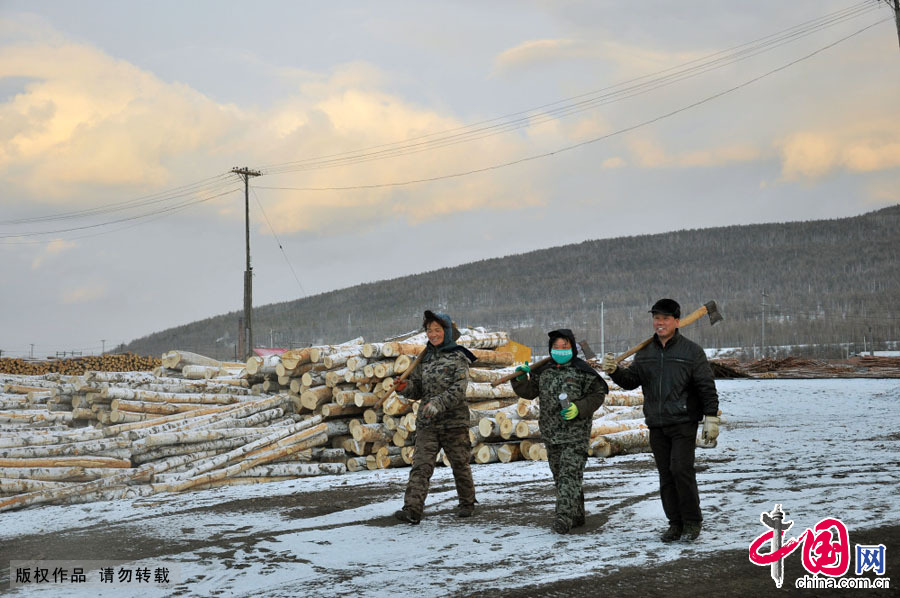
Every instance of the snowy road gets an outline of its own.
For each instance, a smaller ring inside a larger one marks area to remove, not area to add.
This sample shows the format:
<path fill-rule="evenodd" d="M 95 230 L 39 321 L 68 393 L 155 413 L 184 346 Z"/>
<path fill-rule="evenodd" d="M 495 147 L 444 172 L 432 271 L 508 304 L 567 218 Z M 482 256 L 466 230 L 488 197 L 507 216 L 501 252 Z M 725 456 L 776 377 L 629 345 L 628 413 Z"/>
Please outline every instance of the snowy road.
<path fill-rule="evenodd" d="M 376 471 L 125 501 L 59 507 L 51 506 L 0 514 L 1 590 L 12 595 L 59 595 L 59 585 L 10 589 L 8 562 L 27 559 L 100 561 L 146 568 L 168 565 L 179 580 L 171 589 L 139 588 L 142 596 L 185 595 L 286 596 L 313 593 L 319 596 L 413 594 L 420 596 L 456 595 L 546 583 L 561 579 L 612 572 L 621 567 L 651 565 L 726 549 L 744 549 L 765 530 L 758 517 L 779 502 L 796 525 L 789 535 L 796 536 L 826 517 L 838 517 L 852 532 L 900 522 L 900 380 L 730 380 L 717 382 L 726 421 L 716 450 L 698 450 L 698 476 L 705 519 L 701 543 L 664 545 L 657 538 L 665 523 L 657 492 L 657 477 L 649 453 L 590 461 L 584 478 L 589 522 L 579 533 L 561 537 L 549 531 L 553 513 L 552 483 L 546 462 L 481 465 L 473 467 L 480 506 L 472 520 L 458 520 L 450 512 L 456 498 L 449 469 L 437 469 L 423 522 L 418 526 L 395 524 L 389 515 L 400 506 L 408 469 Z M 64 591 L 69 596 L 121 596 L 130 593 L 126 587 L 77 587 L 69 584 Z"/>

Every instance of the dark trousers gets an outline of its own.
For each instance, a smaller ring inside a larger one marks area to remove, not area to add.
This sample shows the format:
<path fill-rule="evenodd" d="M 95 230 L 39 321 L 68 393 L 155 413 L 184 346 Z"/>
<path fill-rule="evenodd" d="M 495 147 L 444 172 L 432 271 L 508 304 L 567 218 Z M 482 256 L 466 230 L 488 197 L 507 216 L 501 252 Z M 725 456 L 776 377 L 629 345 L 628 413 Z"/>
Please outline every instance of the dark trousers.
<path fill-rule="evenodd" d="M 555 514 L 557 519 L 561 520 L 570 528 L 577 519 L 583 520 L 585 516 L 583 485 L 583 473 L 586 465 L 587 457 L 586 451 L 581 443 L 561 444 L 553 444 L 547 443 L 548 459 L 557 493 Z"/>
<path fill-rule="evenodd" d="M 702 522 L 694 462 L 698 426 L 697 422 L 667 426 L 650 428 L 650 444 L 659 474 L 661 499 L 666 516 L 671 524 L 681 525 L 687 522 Z"/>
<path fill-rule="evenodd" d="M 420 428 L 416 431 L 415 450 L 404 501 L 404 507 L 420 516 L 422 515 L 438 452 L 443 448 L 452 468 L 460 506 L 472 506 L 476 503 L 474 484 L 470 466 L 471 454 L 472 454 L 468 429 L 462 428 L 445 430 L 429 427 L 424 429 Z"/>

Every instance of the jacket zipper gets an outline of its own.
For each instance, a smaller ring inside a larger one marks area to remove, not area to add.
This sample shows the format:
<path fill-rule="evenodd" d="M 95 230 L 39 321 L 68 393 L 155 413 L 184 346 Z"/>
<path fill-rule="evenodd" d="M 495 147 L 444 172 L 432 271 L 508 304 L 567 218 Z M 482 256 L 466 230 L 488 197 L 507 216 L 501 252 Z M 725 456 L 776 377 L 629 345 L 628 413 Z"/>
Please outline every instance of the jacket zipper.
<path fill-rule="evenodd" d="M 662 346 L 659 353 L 659 363 L 658 386 L 657 394 L 658 400 L 657 399 L 658 411 L 658 417 L 661 423 L 662 419 L 664 397 L 662 395 L 662 381 L 664 368 L 665 354 L 664 356 L 665 348 L 666 347 Z"/>

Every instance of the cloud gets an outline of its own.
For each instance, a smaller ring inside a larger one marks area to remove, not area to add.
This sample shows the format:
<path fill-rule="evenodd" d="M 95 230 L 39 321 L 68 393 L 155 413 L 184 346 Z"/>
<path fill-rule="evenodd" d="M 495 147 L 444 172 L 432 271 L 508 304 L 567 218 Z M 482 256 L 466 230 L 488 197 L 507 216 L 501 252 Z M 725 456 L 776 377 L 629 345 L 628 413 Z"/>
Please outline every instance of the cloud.
<path fill-rule="evenodd" d="M 39 268 L 47 259 L 54 257 L 78 246 L 78 243 L 67 241 L 60 239 L 55 239 L 45 245 L 38 255 L 34 259 L 32 263 L 32 269 L 35 270 Z"/>
<path fill-rule="evenodd" d="M 635 136 L 628 139 L 627 145 L 635 163 L 646 168 L 711 168 L 729 164 L 755 161 L 762 157 L 762 152 L 750 144 L 736 144 L 672 154 L 668 153 L 660 141 L 647 134 Z"/>
<path fill-rule="evenodd" d="M 115 59 L 90 46 L 74 43 L 43 44 L 33 42 L 0 48 L 0 77 L 28 77 L 24 90 L 0 105 L 0 170 L 7 171 L 7 177 L 30 193 L 45 199 L 62 201 L 86 187 L 160 185 L 169 184 L 173 181 L 166 162 L 207 145 L 221 142 L 237 117 L 234 107 L 220 105 L 184 85 L 167 83 L 127 62 Z"/>
<path fill-rule="evenodd" d="M 794 133 L 777 144 L 781 153 L 783 179 L 790 181 L 819 179 L 839 171 L 855 173 L 867 173 L 892 170 L 900 167 L 900 129 L 897 125 L 884 122 L 878 132 L 862 131 L 806 131 Z M 891 138 L 890 133 L 892 129 L 895 135 Z"/>
<path fill-rule="evenodd" d="M 574 40 L 564 39 L 543 39 L 527 41 L 506 50 L 497 55 L 494 61 L 494 67 L 495 71 L 520 68 L 527 68 L 539 63 L 543 63 L 583 56 L 590 51 L 583 43 Z"/>
<path fill-rule="evenodd" d="M 605 160 L 600 164 L 605 169 L 613 169 L 622 168 L 627 166 L 627 162 L 621 157 L 616 156 Z"/>
<path fill-rule="evenodd" d="M 90 285 L 64 291 L 61 295 L 61 300 L 64 304 L 87 303 L 92 302 L 107 295 L 107 288 L 103 285 Z"/>
<path fill-rule="evenodd" d="M 275 119 L 286 122 L 280 113 L 291 110 L 298 127 L 283 133 L 279 146 L 288 170 L 296 168 L 298 173 L 284 176 L 302 182 L 301 189 L 362 186 L 358 189 L 318 190 L 259 190 L 266 195 L 265 208 L 277 233 L 304 232 L 324 233 L 356 226 L 367 227 L 386 218 L 405 218 L 411 224 L 453 213 L 489 209 L 517 209 L 541 201 L 541 192 L 523 183 L 514 168 L 466 177 L 442 177 L 512 160 L 526 154 L 533 145 L 560 134 L 553 125 L 539 131 L 529 131 L 527 147 L 517 138 L 494 136 L 459 144 L 462 123 L 454 117 L 419 107 L 371 86 L 375 78 L 357 65 L 349 65 L 350 74 L 339 68 L 331 79 L 315 82 L 316 97 L 308 96 L 283 104 Z M 309 168 L 301 160 L 308 155 L 335 155 L 337 166 Z M 353 165 L 341 166 L 339 159 L 360 154 L 345 154 L 347 149 L 367 147 Z M 377 185 L 435 178 L 430 183 L 381 187 Z M 441 143 L 435 131 L 455 131 Z M 273 177 L 272 187 L 279 186 Z"/>
<path fill-rule="evenodd" d="M 285 73 L 299 91 L 271 106 L 251 110 L 220 103 L 183 84 L 166 82 L 149 72 L 88 45 L 54 37 L 53 43 L 23 42 L 0 48 L 0 77 L 20 77 L 27 81 L 20 93 L 0 103 L 0 172 L 32 201 L 71 203 L 84 207 L 136 196 L 222 173 L 236 164 L 260 165 L 275 164 L 279 175 L 253 181 L 258 185 L 293 187 L 334 187 L 361 186 L 431 178 L 512 160 L 528 154 L 534 141 L 552 133 L 536 132 L 531 137 L 495 136 L 468 143 L 447 142 L 438 150 L 427 145 L 435 131 L 451 131 L 464 125 L 453 116 L 417 106 L 381 89 L 385 76 L 373 65 L 357 62 L 337 66 L 325 74 L 288 69 Z M 433 214 L 518 206 L 517 197 L 537 198 L 541 191 L 523 186 L 515 173 L 502 172 L 465 181 L 449 179 L 437 185 L 323 192 L 260 191 L 265 197 L 265 209 L 278 233 L 313 231 L 328 234 L 329 227 L 363 225 L 384 218 L 407 217 L 418 222 Z M 369 156 L 349 164 L 339 161 L 310 168 L 302 162 L 313 156 L 340 154 L 369 146 Z M 218 200 L 213 207 L 220 218 L 242 219 L 243 211 Z M 382 159 L 397 140 L 410 140 L 397 157 Z M 34 261 L 38 268 L 46 256 Z M 414 203 L 403 199 L 415 195 Z"/>
<path fill-rule="evenodd" d="M 659 51 L 648 47 L 607 40 L 601 41 L 562 38 L 564 39 L 542 39 L 525 41 L 498 54 L 494 60 L 494 73 L 498 72 L 532 68 L 539 65 L 566 61 L 583 60 L 590 60 L 600 67 L 607 65 L 615 68 L 622 75 L 626 75 L 630 78 L 637 74 L 655 72 L 695 60 L 705 55 L 703 52 L 675 52 Z"/>

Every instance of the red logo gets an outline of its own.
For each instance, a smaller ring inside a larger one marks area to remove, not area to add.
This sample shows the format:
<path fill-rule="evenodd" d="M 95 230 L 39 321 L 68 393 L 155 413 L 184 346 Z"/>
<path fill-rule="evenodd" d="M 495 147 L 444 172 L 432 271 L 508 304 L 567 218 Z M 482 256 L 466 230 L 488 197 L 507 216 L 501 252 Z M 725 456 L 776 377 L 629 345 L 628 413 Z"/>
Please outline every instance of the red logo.
<path fill-rule="evenodd" d="M 821 574 L 833 577 L 844 576 L 850 568 L 850 550 L 849 535 L 846 527 L 838 518 L 824 518 L 812 528 L 806 530 L 797 538 L 784 541 L 784 533 L 793 526 L 793 521 L 784 521 L 784 514 L 779 503 L 771 513 L 762 513 L 760 519 L 763 524 L 770 529 L 756 538 L 749 547 L 749 558 L 752 563 L 762 566 L 772 565 L 772 575 L 777 587 L 781 587 L 783 580 L 783 559 L 802 546 L 802 562 L 806 570 L 812 575 Z M 767 552 L 760 552 L 767 543 L 771 549 Z"/>

